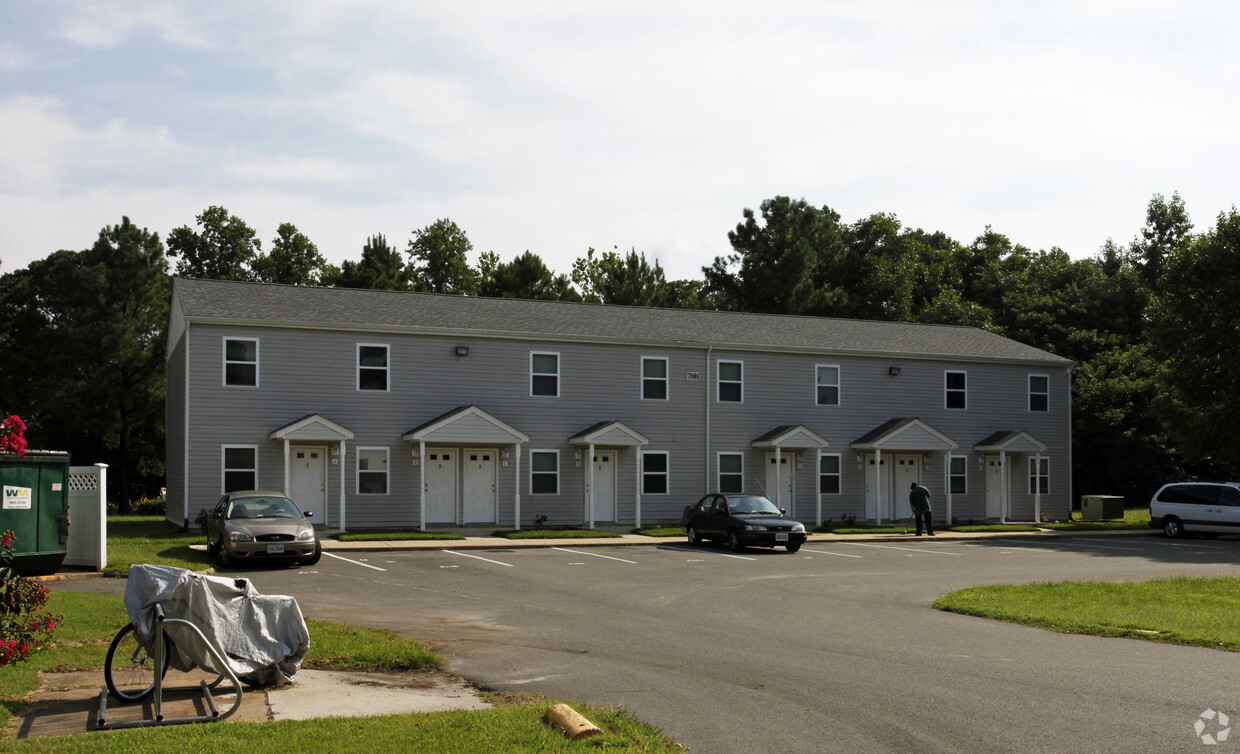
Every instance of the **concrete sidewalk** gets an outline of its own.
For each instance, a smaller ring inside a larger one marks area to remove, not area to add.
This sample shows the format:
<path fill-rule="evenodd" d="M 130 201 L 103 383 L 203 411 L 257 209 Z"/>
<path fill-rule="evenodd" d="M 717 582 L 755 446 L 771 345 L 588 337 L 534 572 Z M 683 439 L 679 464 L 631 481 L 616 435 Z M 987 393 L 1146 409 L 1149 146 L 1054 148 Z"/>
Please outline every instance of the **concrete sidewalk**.
<path fill-rule="evenodd" d="M 460 678 L 442 671 L 407 673 L 373 673 L 300 669 L 293 684 L 271 689 L 243 689 L 241 703 L 236 712 L 219 722 L 261 722 L 336 717 L 358 717 L 465 709 L 484 709 L 492 706 L 481 699 L 476 689 Z M 102 671 L 42 672 L 43 686 L 31 695 L 31 703 L 18 711 L 8 723 L 9 736 L 16 738 L 69 735 L 97 730 L 100 711 L 100 697 L 104 682 Z M 166 690 L 160 707 L 165 720 L 208 714 L 203 693 L 195 686 L 201 681 L 211 682 L 217 676 L 198 670 L 185 674 L 170 668 L 164 682 L 171 688 Z M 105 718 L 109 724 L 154 719 L 153 698 L 125 705 L 108 696 Z M 223 713 L 231 709 L 236 696 L 227 680 L 211 692 L 218 710 Z"/>
<path fill-rule="evenodd" d="M 629 546 L 671 544 L 688 545 L 684 536 L 658 537 L 616 532 L 618 536 L 590 538 L 564 538 L 510 539 L 489 534 L 462 534 L 463 539 L 449 540 L 424 540 L 340 541 L 330 538 L 339 532 L 324 532 L 320 534 L 323 550 L 341 553 L 350 551 L 366 552 L 417 550 L 502 549 L 555 547 Z M 942 531 L 936 534 L 935 541 L 989 539 L 1013 537 L 1105 536 L 1140 536 L 1160 534 L 1160 530 L 1146 529 L 1070 530 L 1039 529 L 1035 531 L 971 532 Z M 848 541 L 906 541 L 919 539 L 911 529 L 908 534 L 853 534 L 839 535 L 810 532 L 806 545 Z M 193 548 L 205 550 L 205 544 Z"/>

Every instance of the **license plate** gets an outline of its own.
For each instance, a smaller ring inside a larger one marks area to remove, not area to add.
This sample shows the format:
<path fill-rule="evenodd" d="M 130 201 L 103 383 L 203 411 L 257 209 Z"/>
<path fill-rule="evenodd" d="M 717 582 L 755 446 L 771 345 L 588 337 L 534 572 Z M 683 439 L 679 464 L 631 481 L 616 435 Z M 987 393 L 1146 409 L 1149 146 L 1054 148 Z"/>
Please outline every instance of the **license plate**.
<path fill-rule="evenodd" d="M 776 533 L 775 538 L 776 542 L 785 542 L 789 540 L 789 533 Z"/>
<path fill-rule="evenodd" d="M 284 553 L 284 544 L 269 544 L 267 547 L 267 554 L 280 554 Z"/>

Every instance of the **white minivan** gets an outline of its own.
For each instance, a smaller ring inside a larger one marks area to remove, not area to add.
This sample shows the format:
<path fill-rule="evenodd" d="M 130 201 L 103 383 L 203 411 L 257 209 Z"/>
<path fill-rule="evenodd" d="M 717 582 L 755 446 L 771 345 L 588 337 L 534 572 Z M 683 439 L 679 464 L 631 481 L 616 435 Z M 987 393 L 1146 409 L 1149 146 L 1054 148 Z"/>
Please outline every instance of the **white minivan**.
<path fill-rule="evenodd" d="M 1201 532 L 1215 536 L 1228 533 L 1240 534 L 1240 482 L 1190 482 L 1168 484 L 1159 489 L 1150 502 L 1150 525 L 1155 528 L 1161 528 L 1166 535 L 1173 538 L 1181 536 L 1187 532 Z"/>

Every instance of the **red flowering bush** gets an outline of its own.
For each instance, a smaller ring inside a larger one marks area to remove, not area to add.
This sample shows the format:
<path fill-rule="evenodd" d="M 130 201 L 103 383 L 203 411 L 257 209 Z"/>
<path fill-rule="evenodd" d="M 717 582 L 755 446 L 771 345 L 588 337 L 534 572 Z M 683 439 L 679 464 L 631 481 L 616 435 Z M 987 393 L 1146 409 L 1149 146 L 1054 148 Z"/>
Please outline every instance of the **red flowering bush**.
<path fill-rule="evenodd" d="M 13 531 L 6 531 L 0 537 L 0 667 L 27 659 L 30 653 L 49 643 L 56 627 L 63 624 L 63 616 L 54 616 L 44 610 L 48 600 L 48 590 L 41 584 L 31 579 L 20 576 L 12 569 L 12 545 L 14 537 Z"/>
<path fill-rule="evenodd" d="M 24 435 L 27 425 L 16 415 L 12 415 L 0 422 L 0 453 L 13 453 L 24 457 L 27 443 Z"/>

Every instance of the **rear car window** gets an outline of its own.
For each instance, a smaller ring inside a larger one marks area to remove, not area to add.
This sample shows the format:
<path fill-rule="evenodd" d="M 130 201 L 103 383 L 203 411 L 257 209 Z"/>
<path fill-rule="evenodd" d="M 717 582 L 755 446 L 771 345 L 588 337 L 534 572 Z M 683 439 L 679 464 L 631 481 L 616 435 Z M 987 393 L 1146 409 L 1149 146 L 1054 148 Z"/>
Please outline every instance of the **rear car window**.
<path fill-rule="evenodd" d="M 1218 499 L 1218 487 L 1211 485 L 1174 485 L 1163 490 L 1158 496 L 1160 501 L 1168 503 L 1211 505 L 1216 503 Z"/>

